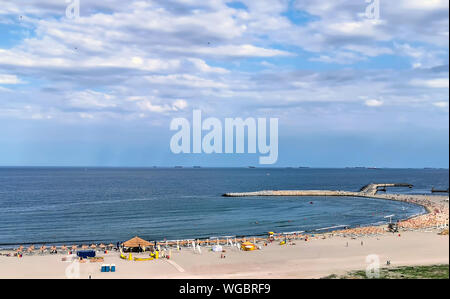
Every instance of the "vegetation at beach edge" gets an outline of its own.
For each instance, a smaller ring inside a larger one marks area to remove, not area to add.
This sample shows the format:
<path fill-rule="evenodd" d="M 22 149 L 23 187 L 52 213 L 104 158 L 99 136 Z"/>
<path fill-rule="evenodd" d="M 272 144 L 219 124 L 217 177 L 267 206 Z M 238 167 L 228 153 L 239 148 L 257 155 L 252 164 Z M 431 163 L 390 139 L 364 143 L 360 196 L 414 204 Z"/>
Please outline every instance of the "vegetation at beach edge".
<path fill-rule="evenodd" d="M 380 279 L 449 279 L 449 265 L 433 265 L 429 266 L 407 266 L 391 268 L 384 268 L 380 269 Z M 359 271 L 353 271 L 341 276 L 334 274 L 323 278 L 326 279 L 369 279 L 366 275 L 366 271 L 361 270 Z"/>

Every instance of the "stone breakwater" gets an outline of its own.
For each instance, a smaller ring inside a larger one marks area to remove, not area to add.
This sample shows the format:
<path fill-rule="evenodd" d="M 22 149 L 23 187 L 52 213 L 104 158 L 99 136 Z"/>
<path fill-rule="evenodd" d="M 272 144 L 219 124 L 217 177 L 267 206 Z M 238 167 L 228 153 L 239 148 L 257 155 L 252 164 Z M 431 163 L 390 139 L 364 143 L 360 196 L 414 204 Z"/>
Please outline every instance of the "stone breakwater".
<path fill-rule="evenodd" d="M 262 191 L 251 192 L 237 193 L 227 193 L 222 196 L 229 197 L 245 197 L 266 196 L 352 196 L 350 197 L 357 196 L 361 196 L 368 197 L 367 193 L 346 191 L 319 190 L 266 190 Z"/>
<path fill-rule="evenodd" d="M 365 186 L 361 188 L 359 192 L 346 191 L 338 190 L 266 190 L 253 192 L 233 193 L 226 193 L 222 196 L 229 197 L 270 196 L 339 196 L 362 197 L 371 197 L 376 196 L 380 188 L 384 189 L 388 187 L 407 187 L 411 188 L 414 187 L 410 184 L 403 184 L 405 183 L 397 184 L 393 183 L 389 184 L 377 184 L 373 183 Z"/>

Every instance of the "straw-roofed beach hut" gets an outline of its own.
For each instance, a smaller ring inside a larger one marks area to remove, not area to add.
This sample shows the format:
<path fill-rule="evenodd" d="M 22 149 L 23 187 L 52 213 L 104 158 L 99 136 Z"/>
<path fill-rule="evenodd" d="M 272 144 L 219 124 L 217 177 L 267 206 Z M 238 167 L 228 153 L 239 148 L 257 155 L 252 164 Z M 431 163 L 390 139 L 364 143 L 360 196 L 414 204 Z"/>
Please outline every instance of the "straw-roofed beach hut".
<path fill-rule="evenodd" d="M 150 242 L 143 239 L 137 236 L 123 243 L 122 246 L 123 246 L 125 251 L 139 251 L 139 249 L 146 250 L 144 249 L 148 249 L 153 250 L 153 246 Z"/>

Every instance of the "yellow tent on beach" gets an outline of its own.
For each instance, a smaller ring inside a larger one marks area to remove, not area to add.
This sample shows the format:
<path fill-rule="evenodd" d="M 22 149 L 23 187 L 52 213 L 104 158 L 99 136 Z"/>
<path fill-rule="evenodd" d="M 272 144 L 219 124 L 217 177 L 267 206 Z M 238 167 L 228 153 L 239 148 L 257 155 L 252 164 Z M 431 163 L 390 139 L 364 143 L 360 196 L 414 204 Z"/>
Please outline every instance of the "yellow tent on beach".
<path fill-rule="evenodd" d="M 241 249 L 245 251 L 252 251 L 257 249 L 256 245 L 250 242 L 245 242 L 241 244 Z"/>

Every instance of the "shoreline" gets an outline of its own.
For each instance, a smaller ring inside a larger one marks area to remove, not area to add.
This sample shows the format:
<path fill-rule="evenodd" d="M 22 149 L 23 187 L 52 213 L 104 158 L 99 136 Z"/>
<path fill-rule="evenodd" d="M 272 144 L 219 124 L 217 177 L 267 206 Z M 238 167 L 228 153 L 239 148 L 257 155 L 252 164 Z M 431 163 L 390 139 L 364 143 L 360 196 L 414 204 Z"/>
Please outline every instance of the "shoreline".
<path fill-rule="evenodd" d="M 262 196 L 311 197 L 315 196 L 328 197 L 355 197 L 371 199 L 380 199 L 413 204 L 424 208 L 424 213 L 416 214 L 404 219 L 399 220 L 399 229 L 405 228 L 404 224 L 424 216 L 432 215 L 436 208 L 440 210 L 436 218 L 442 219 L 446 217 L 445 223 L 448 229 L 448 200 L 447 202 L 447 208 L 442 209 L 442 206 L 448 198 L 448 196 L 430 194 L 431 195 L 411 194 L 381 194 L 365 192 L 322 190 L 277 190 L 275 191 L 263 191 L 240 193 L 227 193 L 222 196 L 229 197 L 247 197 Z M 275 240 L 288 239 L 297 239 L 307 236 L 347 233 L 354 231 L 364 231 L 381 233 L 381 229 L 385 230 L 388 223 L 386 219 L 386 222 L 362 225 L 338 225 L 334 227 L 328 227 L 305 231 L 277 232 L 274 234 Z M 262 241 L 267 240 L 267 233 L 260 234 L 246 235 L 239 235 L 222 236 L 203 238 L 194 238 L 175 240 L 156 240 L 156 244 L 161 246 L 172 247 L 176 246 L 189 247 L 193 241 L 197 244 L 207 244 L 219 241 L 218 244 L 227 244 L 229 239 L 235 242 L 244 242 L 250 240 Z M 83 245 L 100 243 L 100 241 L 87 240 L 85 241 L 47 242 L 43 243 L 37 242 L 24 242 L 20 244 L 5 244 L 0 250 L 0 254 L 6 252 L 16 251 L 18 247 L 37 245 L 45 245 L 50 244 L 55 245 L 58 249 L 65 244 Z M 415 229 L 433 228 L 437 227 L 437 225 L 416 225 Z M 368 185 L 363 188 L 371 187 Z M 441 205 L 437 205 L 439 201 Z"/>
<path fill-rule="evenodd" d="M 398 233 L 387 232 L 386 225 L 359 227 L 310 234 L 302 233 L 286 235 L 276 234 L 272 243 L 265 237 L 249 237 L 232 239 L 233 244 L 227 244 L 225 239 L 202 241 L 193 239 L 179 242 L 180 248 L 174 248 L 175 242 L 158 242 L 162 251 L 162 256 L 169 255 L 170 259 L 162 259 L 150 261 L 128 261 L 121 258 L 119 251 L 112 250 L 107 252 L 97 249 L 97 255 L 100 259 L 100 263 L 86 260 L 78 262 L 65 252 L 58 250 L 58 254 L 38 253 L 30 254 L 24 253 L 21 258 L 14 256 L 14 251 L 9 251 L 10 256 L 0 255 L 0 278 L 74 278 L 68 276 L 67 272 L 71 265 L 79 264 L 79 276 L 75 278 L 85 279 L 89 278 L 116 279 L 128 278 L 147 279 L 201 279 L 206 278 L 227 279 L 322 278 L 332 274 L 343 275 L 356 269 L 365 269 L 367 265 L 367 257 L 375 255 L 380 259 L 380 265 L 405 266 L 418 265 L 449 264 L 448 219 L 448 202 L 445 196 L 437 196 L 390 194 L 372 197 L 382 199 L 409 202 L 425 207 L 426 213 L 400 221 Z M 255 242 L 259 249 L 251 252 L 239 250 L 237 246 L 244 240 Z M 116 273 L 100 273 L 101 262 L 117 265 Z M 223 248 L 223 252 L 213 252 L 211 247 L 219 242 Z M 148 259 L 148 253 L 133 253 L 134 258 Z M 201 253 L 192 247 L 191 241 L 201 245 Z M 448 234 L 442 234 L 445 226 Z"/>

